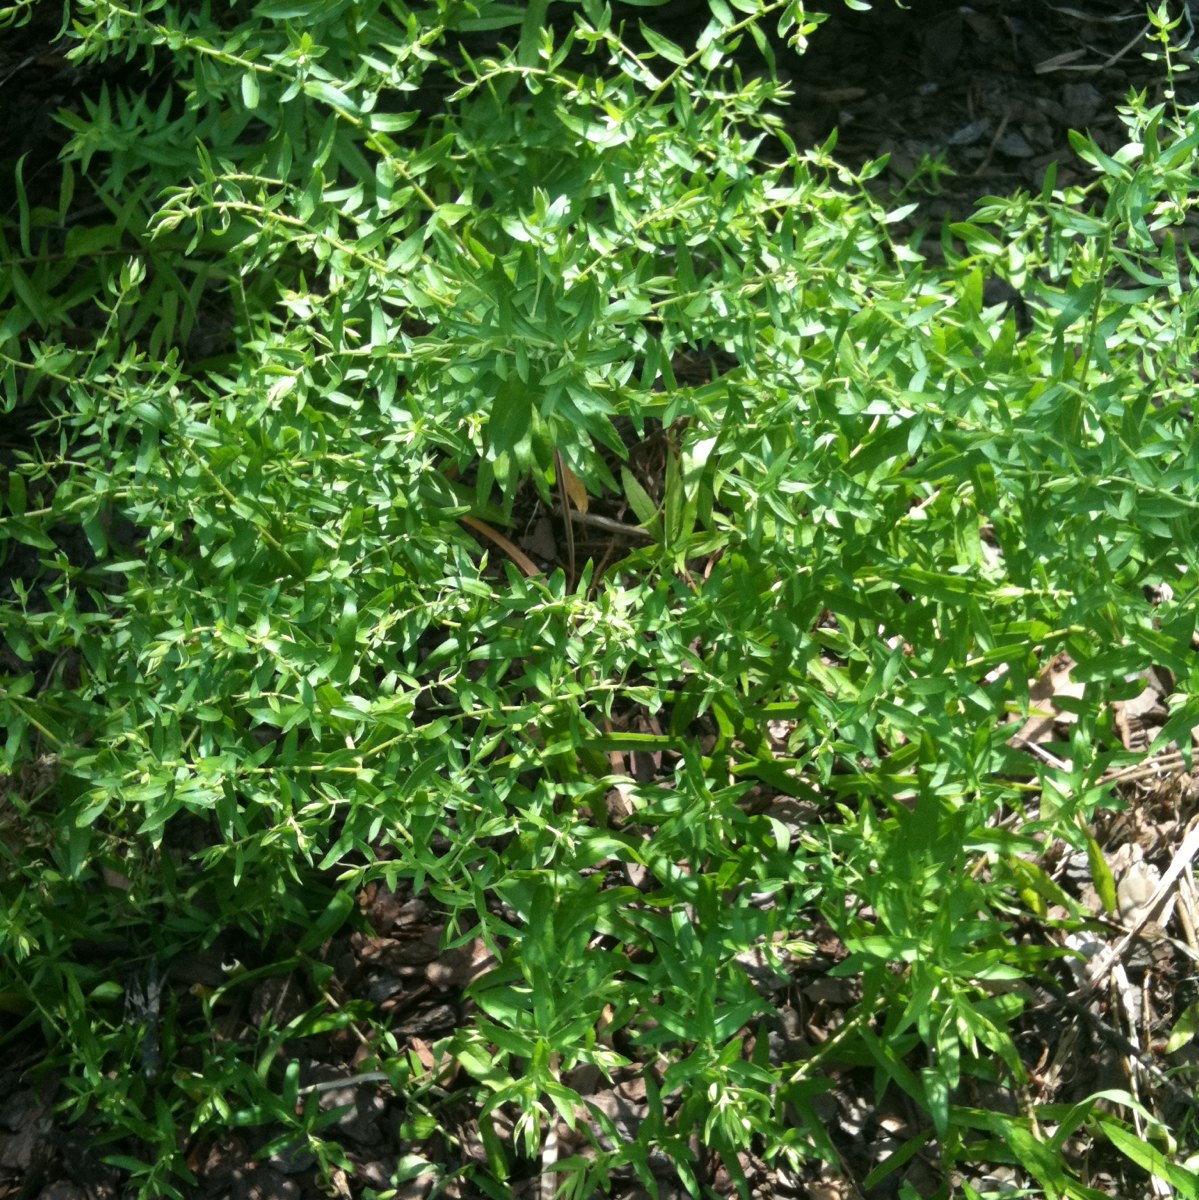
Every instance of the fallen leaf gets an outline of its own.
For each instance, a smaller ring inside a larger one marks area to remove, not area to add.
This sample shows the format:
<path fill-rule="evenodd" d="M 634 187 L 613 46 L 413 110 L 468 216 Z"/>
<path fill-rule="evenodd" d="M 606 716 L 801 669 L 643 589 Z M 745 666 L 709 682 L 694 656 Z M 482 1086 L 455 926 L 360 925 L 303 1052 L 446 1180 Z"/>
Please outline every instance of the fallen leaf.
<path fill-rule="evenodd" d="M 589 504 L 589 495 L 585 486 L 571 470 L 565 462 L 560 462 L 563 484 L 572 503 L 579 512 L 587 513 Z"/>
<path fill-rule="evenodd" d="M 1009 745 L 1041 744 L 1054 739 L 1055 724 L 1071 724 L 1077 720 L 1077 715 L 1058 706 L 1057 701 L 1061 697 L 1080 699 L 1085 692 L 1085 685 L 1072 679 L 1070 673 L 1075 663 L 1067 653 L 1060 653 L 1053 658 L 1035 683 L 1029 688 L 1030 716 L 1015 735 L 1009 739 Z"/>

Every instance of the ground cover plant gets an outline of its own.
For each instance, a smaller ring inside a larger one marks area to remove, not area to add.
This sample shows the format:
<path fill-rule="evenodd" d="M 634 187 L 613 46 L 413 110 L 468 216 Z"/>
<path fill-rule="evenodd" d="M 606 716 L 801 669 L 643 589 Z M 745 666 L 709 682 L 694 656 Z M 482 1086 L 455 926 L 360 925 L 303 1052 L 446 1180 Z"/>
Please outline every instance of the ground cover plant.
<path fill-rule="evenodd" d="M 1194 432 L 1196 108 L 1181 103 L 1180 13 L 1151 11 L 1164 92 L 1129 96 L 1120 149 L 1075 136 L 1093 183 L 984 200 L 968 222 L 901 234 L 914 208 L 881 204 L 864 169 L 790 140 L 773 65 L 819 36 L 820 15 L 792 2 L 712 0 L 687 43 L 655 32 L 653 7 L 266 0 L 255 5 L 71 0 L 62 45 L 103 84 L 60 118 L 71 134 L 57 163 L 14 163 L 15 199 L 0 228 L 2 452 L 4 810 L 0 994 L 10 1046 L 39 1038 L 58 1102 L 140 1197 L 191 1195 L 207 1148 L 232 1127 L 272 1154 L 308 1155 L 333 1187 L 352 1163 L 308 1063 L 315 1045 L 351 1041 L 354 1076 L 391 1097 L 403 1152 L 373 1195 L 470 1195 L 718 1192 L 802 1188 L 818 1169 L 853 1176 L 829 1108 L 860 1092 L 901 1134 L 857 1185 L 865 1194 L 983 1194 L 995 1168 L 1035 1195 L 1085 1197 L 1158 1184 L 1198 1196 L 1189 985 L 1180 980 L 1160 1018 L 1164 1059 L 1075 1094 L 1044 1088 L 1035 1054 L 1038 1011 L 1064 1023 L 1111 964 L 1078 950 L 1105 928 L 1053 863 L 1080 854 L 1108 916 L 1122 909 L 1097 833 L 1146 759 L 1187 772 L 1199 705 L 1195 656 L 1199 458 Z M 412 980 L 349 995 L 337 951 L 381 929 L 388 898 L 437 916 L 426 981 L 456 1007 L 446 1027 L 408 1031 L 395 1013 Z M 1134 746 L 1120 719 L 1153 670 L 1164 714 Z M 1071 684 L 1048 701 L 1037 682 L 1066 660 Z M 1023 308 L 990 301 L 997 280 L 1023 295 Z"/>

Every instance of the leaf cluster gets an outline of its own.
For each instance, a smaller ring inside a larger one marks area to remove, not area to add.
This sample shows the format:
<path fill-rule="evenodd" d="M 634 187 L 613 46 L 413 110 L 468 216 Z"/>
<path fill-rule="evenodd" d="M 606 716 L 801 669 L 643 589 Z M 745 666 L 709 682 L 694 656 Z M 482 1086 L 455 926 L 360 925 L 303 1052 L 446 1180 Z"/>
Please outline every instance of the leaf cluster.
<path fill-rule="evenodd" d="M 820 20 L 796 2 L 717 0 L 687 46 L 611 6 L 263 0 L 255 6 L 75 0 L 68 53 L 79 66 L 123 58 L 131 71 L 68 111 L 54 203 L 17 170 L 17 202 L 0 224 L 0 400 L 10 418 L 2 499 L 5 770 L 0 995 L 22 1029 L 40 1026 L 69 1085 L 68 1109 L 115 1142 L 143 1195 L 182 1194 L 182 1139 L 227 1123 L 281 1127 L 334 1166 L 344 1161 L 315 1099 L 300 1097 L 295 1044 L 358 1023 L 405 1102 L 408 1174 L 454 1170 L 447 1096 L 377 1013 L 335 1004 L 321 945 L 357 919 L 353 896 L 371 882 L 412 889 L 444 911 L 450 942 L 485 942 L 497 965 L 469 988 L 475 1016 L 434 1048 L 461 1070 L 488 1156 L 460 1166 L 489 1195 L 531 1169 L 552 1120 L 578 1128 L 590 1151 L 556 1164 L 564 1194 L 582 1196 L 629 1171 L 651 1188 L 663 1152 L 693 1195 L 705 1186 L 701 1145 L 738 1178 L 742 1151 L 783 1166 L 837 1154 L 815 1102 L 850 1067 L 911 1102 L 926 1125 L 888 1170 L 934 1141 L 944 1162 L 1015 1161 L 1050 1195 L 1089 1196 L 1039 1130 L 1051 1114 L 986 1112 L 970 1100 L 981 1085 L 1019 1094 L 1027 1076 L 1012 1031 L 1056 949 L 1019 942 L 1013 923 L 1069 900 L 1032 860 L 1052 838 L 1084 847 L 1111 768 L 1126 764 L 1110 711 L 1143 667 L 1168 668 L 1176 691 L 1162 741 L 1188 745 L 1199 716 L 1194 599 L 1199 581 L 1199 459 L 1193 425 L 1197 263 L 1190 236 L 1199 113 L 1130 96 L 1126 145 L 1113 156 L 1079 134 L 1093 184 L 987 200 L 932 252 L 867 186 L 881 162 L 855 170 L 789 139 L 773 59 L 801 48 Z M 502 527 L 553 495 L 564 465 L 594 499 L 649 535 L 606 566 L 529 578 L 475 541 L 468 521 Z M 158 1067 L 143 1061 L 148 1030 L 120 1009 L 130 985 L 84 950 L 115 933 L 161 967 L 232 930 L 262 959 L 192 1007 L 167 987 Z M 835 937 L 858 998 L 828 1043 L 799 1058 L 771 1054 L 771 1021 L 819 930 Z M 1061 649 L 1086 689 L 1053 764 L 1012 749 L 1008 716 L 1029 710 L 1028 681 Z M 296 974 L 309 1001 L 302 1014 L 234 1044 L 213 1034 L 229 996 L 272 974 Z M 632 1138 L 570 1084 L 580 1067 L 645 1083 L 649 1115 Z M 1085 1105 L 1066 1118 L 1179 1188 L 1199 1185 L 1115 1118 Z M 994 276 L 1026 295 L 1031 327 L 985 297 Z M 627 775 L 633 755 L 657 763 L 647 778 Z"/>

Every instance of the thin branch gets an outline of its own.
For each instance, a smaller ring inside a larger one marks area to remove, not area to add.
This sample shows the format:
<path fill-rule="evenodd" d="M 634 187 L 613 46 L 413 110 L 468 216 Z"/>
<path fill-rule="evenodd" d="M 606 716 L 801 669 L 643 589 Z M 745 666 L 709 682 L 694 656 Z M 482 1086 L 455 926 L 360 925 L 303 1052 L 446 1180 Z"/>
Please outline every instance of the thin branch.
<path fill-rule="evenodd" d="M 615 535 L 629 538 L 633 540 L 653 541 L 653 535 L 643 528 L 618 521 L 595 514 L 584 513 L 572 507 L 570 517 L 574 522 L 592 527 Z M 563 509 L 559 506 L 554 509 L 555 516 L 564 517 Z"/>

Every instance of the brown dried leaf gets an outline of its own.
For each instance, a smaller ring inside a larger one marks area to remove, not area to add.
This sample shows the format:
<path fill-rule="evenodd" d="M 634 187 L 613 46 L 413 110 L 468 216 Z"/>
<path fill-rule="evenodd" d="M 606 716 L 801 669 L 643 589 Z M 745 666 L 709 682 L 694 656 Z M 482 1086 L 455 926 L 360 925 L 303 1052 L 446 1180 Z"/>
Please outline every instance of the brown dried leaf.
<path fill-rule="evenodd" d="M 465 988 L 480 978 L 496 965 L 496 959 L 481 938 L 476 938 L 466 945 L 445 951 L 437 959 L 426 966 L 425 975 L 428 982 L 437 988 Z"/>
<path fill-rule="evenodd" d="M 577 510 L 583 513 L 588 512 L 589 496 L 585 486 L 571 470 L 564 460 L 560 460 L 560 467 L 562 474 L 562 480 L 571 502 Z"/>
<path fill-rule="evenodd" d="M 125 875 L 107 866 L 102 866 L 102 877 L 105 883 L 110 887 L 124 891 L 129 891 L 132 886 L 131 880 Z"/>
<path fill-rule="evenodd" d="M 1146 741 L 1145 730 L 1152 725 L 1164 723 L 1168 713 L 1163 699 L 1169 694 L 1170 686 L 1155 667 L 1140 673 L 1147 685 L 1137 696 L 1125 701 L 1117 701 L 1113 707 L 1116 727 L 1124 747 L 1130 750 L 1142 749 Z"/>
<path fill-rule="evenodd" d="M 403 906 L 398 896 L 390 889 L 383 885 L 371 883 L 359 893 L 358 900 L 359 907 L 377 934 L 385 935 L 398 923 Z"/>
<path fill-rule="evenodd" d="M 429 1044 L 417 1035 L 410 1039 L 410 1045 L 424 1068 L 428 1073 L 432 1074 L 436 1067 L 436 1059 Z"/>
<path fill-rule="evenodd" d="M 1077 720 L 1076 714 L 1060 708 L 1056 702 L 1059 697 L 1081 699 L 1086 685 L 1073 680 L 1070 673 L 1075 663 L 1069 655 L 1063 652 L 1055 656 L 1029 690 L 1031 715 L 1016 734 L 1008 740 L 1010 745 L 1019 746 L 1031 743 L 1041 744 L 1053 740 L 1055 724 L 1071 724 Z"/>
<path fill-rule="evenodd" d="M 458 1061 L 447 1052 L 439 1055 L 434 1054 L 432 1046 L 423 1038 L 413 1036 L 408 1039 L 409 1044 L 425 1069 L 429 1079 L 435 1082 L 441 1087 L 448 1087 L 454 1080 L 458 1072 Z"/>

